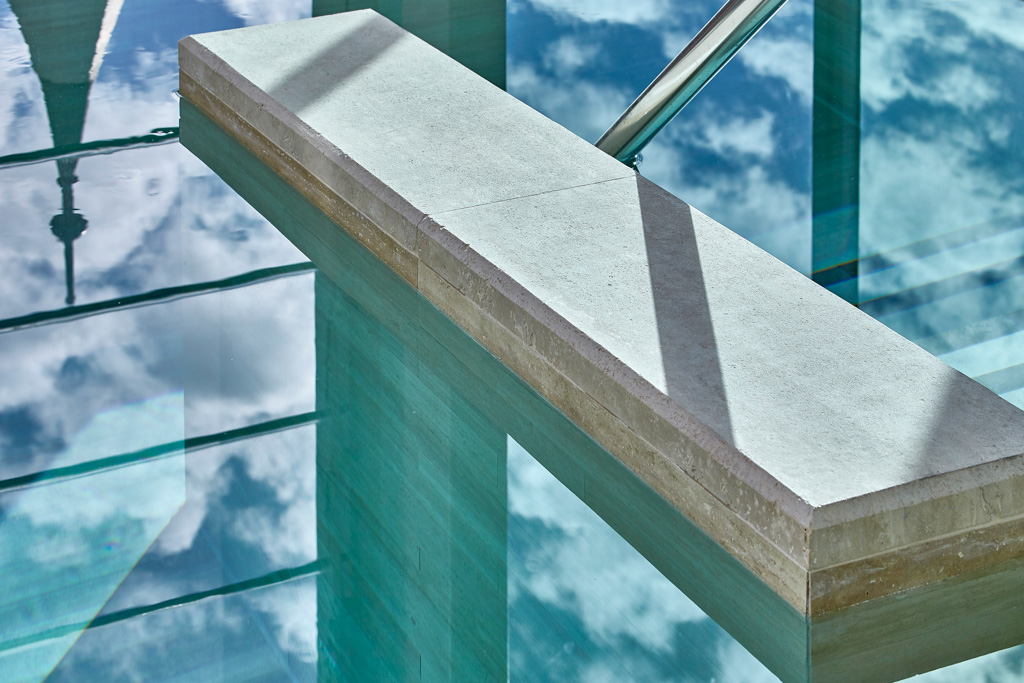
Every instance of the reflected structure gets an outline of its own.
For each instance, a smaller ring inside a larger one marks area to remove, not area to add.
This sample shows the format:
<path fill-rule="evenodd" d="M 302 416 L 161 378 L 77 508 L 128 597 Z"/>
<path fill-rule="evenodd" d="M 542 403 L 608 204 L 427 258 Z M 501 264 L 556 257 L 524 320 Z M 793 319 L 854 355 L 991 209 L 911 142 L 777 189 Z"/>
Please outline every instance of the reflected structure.
<path fill-rule="evenodd" d="M 79 159 L 86 155 L 169 142 L 177 137 L 177 129 L 155 129 L 151 134 L 129 138 L 82 143 L 91 87 L 99 71 L 123 4 L 123 0 L 91 0 L 71 4 L 57 0 L 10 0 L 10 4 L 30 53 L 33 69 L 39 78 L 53 143 L 52 149 L 0 156 L 0 169 L 17 167 L 54 159 L 57 166 L 61 211 L 50 219 L 50 231 L 64 245 L 65 305 L 72 306 L 76 300 L 74 285 L 74 242 L 85 233 L 89 221 L 76 209 L 73 186 L 79 180 L 76 171 Z"/>
<path fill-rule="evenodd" d="M 171 18 L 188 15 L 193 31 L 238 25 L 234 15 L 195 18 L 193 5 L 178 1 L 140 10 L 137 3 L 2 0 L 0 4 L 0 33 L 5 71 L 0 166 L 3 210 L 0 278 L 4 310 L 0 324 L 0 670 L 3 681 L 182 680 L 308 680 L 315 671 L 315 565 L 312 269 L 273 228 L 246 215 L 248 207 L 177 147 L 174 59 L 161 61 L 181 35 Z M 64 245 L 64 268 L 52 267 L 49 228 Z M 193 252 L 189 268 L 177 246 L 188 235 Z M 90 222 L 105 226 L 86 241 L 75 243 Z M 255 299 L 280 302 L 273 312 L 248 305 Z M 219 202 L 199 205 L 196 198 L 220 190 Z M 58 215 L 51 220 L 55 186 L 61 188 Z M 245 347 L 249 336 L 260 337 L 260 350 Z M 67 309 L 52 305 L 56 288 Z"/>
<path fill-rule="evenodd" d="M 318 274 L 316 290 L 318 387 L 317 476 L 319 577 L 317 619 L 320 643 L 330 655 L 320 659 L 321 680 L 395 680 L 506 681 L 506 484 L 505 433 L 454 388 L 465 378 L 464 361 L 438 343 L 420 344 L 418 327 L 403 317 L 417 312 L 403 305 L 382 321 L 377 315 L 396 300 L 380 301 L 372 314 L 365 311 L 328 278 Z"/>
<path fill-rule="evenodd" d="M 42 86 L 54 148 L 71 148 L 81 143 L 91 85 L 95 79 L 124 0 L 88 0 L 73 4 L 43 0 L 9 0 L 30 50 L 33 65 Z M 61 192 L 61 212 L 52 218 L 50 225 L 53 233 L 64 246 L 65 276 L 67 292 L 65 302 L 69 306 L 75 302 L 73 244 L 86 230 L 89 221 L 75 210 L 72 185 L 79 179 L 75 174 L 78 159 L 74 155 L 57 159 L 58 181 Z"/>

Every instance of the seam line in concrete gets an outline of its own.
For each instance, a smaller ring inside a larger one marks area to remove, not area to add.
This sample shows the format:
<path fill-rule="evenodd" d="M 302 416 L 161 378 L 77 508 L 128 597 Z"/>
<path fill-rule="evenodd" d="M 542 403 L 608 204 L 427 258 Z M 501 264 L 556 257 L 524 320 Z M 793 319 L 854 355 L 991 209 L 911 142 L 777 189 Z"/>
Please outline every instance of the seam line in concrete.
<path fill-rule="evenodd" d="M 508 198 L 495 200 L 457 208 L 447 209 L 426 215 L 429 217 L 437 217 L 446 214 L 485 206 L 516 201 L 523 199 L 535 197 L 607 183 L 633 179 L 633 175 L 622 176 L 604 179 L 578 185 L 574 185 Z"/>

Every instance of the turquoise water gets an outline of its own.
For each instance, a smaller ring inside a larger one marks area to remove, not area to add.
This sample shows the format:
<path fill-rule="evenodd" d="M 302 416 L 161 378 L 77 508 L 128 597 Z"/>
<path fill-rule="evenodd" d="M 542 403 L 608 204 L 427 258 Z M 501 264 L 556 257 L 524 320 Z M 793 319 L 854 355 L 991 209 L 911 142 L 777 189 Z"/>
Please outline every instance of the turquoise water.
<path fill-rule="evenodd" d="M 0 680 L 367 681 L 373 680 L 750 681 L 776 679 L 730 632 L 778 671 L 800 666 L 788 617 L 681 519 L 669 519 L 649 492 L 612 465 L 605 454 L 425 304 L 365 259 L 345 271 L 316 272 L 288 239 L 312 210 L 277 191 L 244 198 L 177 142 L 176 40 L 187 34 L 309 15 L 310 2 L 184 2 L 12 0 L 0 11 L 0 443 Z M 864 6 L 859 85 L 856 303 L 1007 396 L 1016 399 L 1020 185 L 1019 2 Z M 813 124 L 815 44 L 812 5 L 792 0 L 647 151 L 641 171 L 805 272 L 811 272 L 815 238 Z M 510 92 L 593 140 L 716 8 L 709 2 L 582 3 L 521 0 L 506 4 L 507 54 L 499 60 Z M 1019 680 L 1023 655 L 1012 649 L 927 675 L 928 680 Z M 432 25 L 412 5 L 390 4 L 407 21 Z M 443 344 L 409 344 L 425 329 Z"/>

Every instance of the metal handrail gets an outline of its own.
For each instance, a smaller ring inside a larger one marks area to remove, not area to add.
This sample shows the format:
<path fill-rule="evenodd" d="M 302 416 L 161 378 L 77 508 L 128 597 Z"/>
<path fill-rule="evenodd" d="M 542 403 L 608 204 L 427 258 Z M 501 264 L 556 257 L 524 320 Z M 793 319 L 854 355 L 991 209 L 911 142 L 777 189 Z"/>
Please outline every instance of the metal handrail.
<path fill-rule="evenodd" d="M 771 17 L 784 4 L 786 0 L 729 0 L 601 137 L 595 144 L 598 148 L 626 164 L 634 166 L 641 150 L 704 86 Z"/>

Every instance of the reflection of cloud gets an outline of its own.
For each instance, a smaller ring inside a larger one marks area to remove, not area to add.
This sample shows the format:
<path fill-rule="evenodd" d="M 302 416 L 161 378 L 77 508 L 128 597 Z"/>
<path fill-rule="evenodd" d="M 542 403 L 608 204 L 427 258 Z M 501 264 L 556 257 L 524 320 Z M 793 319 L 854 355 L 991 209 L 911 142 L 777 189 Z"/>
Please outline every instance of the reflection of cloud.
<path fill-rule="evenodd" d="M 1024 50 L 1024 9 L 1009 2 L 978 2 L 958 0 L 935 5 L 910 6 L 905 3 L 889 0 L 865 4 L 863 18 L 864 32 L 862 56 L 862 99 L 866 106 L 878 110 L 904 97 L 911 97 L 933 103 L 943 103 L 971 111 L 1005 93 L 997 82 L 992 82 L 993 71 L 988 51 L 978 50 L 982 45 L 1010 51 L 1004 55 L 1008 58 L 1017 50 Z"/>
<path fill-rule="evenodd" d="M 631 101 L 625 89 L 580 80 L 565 82 L 543 76 L 529 64 L 513 63 L 508 67 L 507 82 L 508 91 L 586 140 L 595 142 Z"/>
<path fill-rule="evenodd" d="M 525 572 L 510 575 L 510 580 L 522 582 L 510 587 L 510 598 L 524 591 L 553 606 L 577 612 L 592 639 L 609 644 L 628 636 L 653 649 L 667 649 L 671 643 L 676 625 L 682 622 L 706 619 L 705 615 L 649 563 L 509 437 L 508 466 L 510 524 L 517 518 L 538 520 L 554 532 L 542 538 L 543 544 L 528 548 L 523 561 Z"/>
<path fill-rule="evenodd" d="M 0 4 L 0 44 L 3 48 L 0 72 L 0 155 L 46 148 L 52 145 L 40 84 L 31 66 L 28 46 L 23 40 L 18 22 L 6 2 Z"/>
<path fill-rule="evenodd" d="M 576 0 L 530 0 L 531 4 L 538 9 L 569 20 L 589 22 L 603 22 L 638 25 L 648 25 L 660 23 L 672 8 L 671 0 L 633 0 L 629 2 L 618 0 L 590 0 L 583 5 Z"/>
<path fill-rule="evenodd" d="M 317 662 L 317 585 L 314 579 L 305 579 L 284 584 L 273 590 L 256 591 L 249 596 L 255 608 L 269 616 L 274 628 L 278 646 L 301 662 L 312 663 Z"/>
<path fill-rule="evenodd" d="M 308 578 L 239 594 L 204 600 L 177 608 L 164 610 L 87 631 L 47 680 L 59 683 L 97 680 L 124 681 L 184 680 L 191 681 L 221 681 L 226 675 L 233 680 L 282 680 L 313 683 L 316 679 L 316 649 L 310 649 L 309 628 L 298 623 L 304 613 L 315 630 L 315 579 Z"/>
<path fill-rule="evenodd" d="M 1024 6 L 993 2 L 953 2 L 909 7 L 889 1 L 865 6 L 861 84 L 866 113 L 861 145 L 860 212 L 860 254 L 880 254 L 875 264 L 893 261 L 893 266 L 860 279 L 861 300 L 895 294 L 888 302 L 907 309 L 884 320 L 914 340 L 1001 316 L 1020 307 L 1024 298 L 1020 287 L 1010 280 L 991 287 L 1003 268 L 1002 262 L 1020 253 L 1020 236 L 1010 229 L 999 230 L 938 254 L 900 264 L 906 255 L 888 253 L 900 247 L 995 226 L 1019 227 L 1024 214 L 1024 162 L 1020 150 L 1022 96 L 1017 84 L 1024 59 Z M 990 364 L 993 344 L 977 344 L 944 358 L 965 372 Z M 948 284 L 903 294 L 909 288 L 935 282 Z M 1008 366 L 1024 360 L 1019 353 L 1002 358 Z M 969 344 L 972 332 L 968 327 L 958 345 Z M 972 298 L 970 291 L 987 293 L 985 299 Z M 952 296 L 956 282 L 963 296 Z"/>
<path fill-rule="evenodd" d="M 185 498 L 184 457 L 179 453 L 161 459 L 32 486 L 0 494 L 4 517 L 0 524 L 0 595 L 6 596 L 0 606 L 1 640 L 33 637 L 54 627 L 83 624 L 91 620 L 176 512 Z M 56 466 L 67 466 L 117 453 L 181 440 L 184 398 L 178 393 L 99 414 L 71 439 L 66 449 L 57 457 Z M 39 680 L 52 668 L 75 639 L 75 631 L 63 636 L 49 639 L 34 648 L 0 651 L 0 669 L 20 680 Z"/>
<path fill-rule="evenodd" d="M 926 139 L 896 131 L 881 131 L 862 140 L 861 209 L 861 254 L 883 253 L 899 246 L 964 227 L 985 223 L 1001 216 L 1024 215 L 1024 195 L 1014 190 L 1020 178 L 1006 177 L 999 166 L 979 166 L 973 162 L 972 144 L 983 131 L 985 126 L 964 121 L 964 127 L 948 130 L 948 136 Z M 993 254 L 993 262 L 1003 260 L 1009 254 Z"/>
<path fill-rule="evenodd" d="M 771 170 L 771 165 L 750 161 L 738 169 L 708 169 L 702 173 L 690 163 L 684 147 L 673 141 L 677 134 L 671 130 L 672 135 L 655 139 L 648 147 L 641 170 L 643 174 L 696 208 L 737 232 L 799 271 L 806 273 L 810 270 L 810 197 L 808 193 L 796 190 Z"/>
<path fill-rule="evenodd" d="M 246 25 L 252 26 L 310 17 L 310 0 L 273 0 L 269 2 L 265 0 L 223 0 L 223 4 L 227 10 L 245 21 Z"/>
<path fill-rule="evenodd" d="M 987 655 L 914 677 L 913 682 L 918 683 L 1013 683 L 1020 680 L 1024 670 L 1024 645 Z"/>
<path fill-rule="evenodd" d="M 543 58 L 543 62 L 546 68 L 562 78 L 570 76 L 582 67 L 590 63 L 598 54 L 600 46 L 595 44 L 582 43 L 578 38 L 567 34 L 546 47 Z"/>
<path fill-rule="evenodd" d="M 196 452 L 187 457 L 188 502 L 155 543 L 155 550 L 162 555 L 175 555 L 192 549 L 200 530 L 213 514 L 216 523 L 225 527 L 219 531 L 258 550 L 260 557 L 266 558 L 268 569 L 299 566 L 316 558 L 315 473 L 315 428 L 303 427 Z M 248 499 L 228 503 L 233 488 L 241 487 Z M 248 481 L 238 482 L 232 462 L 241 464 Z M 272 499 L 253 499 L 259 491 L 269 491 Z"/>
<path fill-rule="evenodd" d="M 775 142 L 773 134 L 774 115 L 763 110 L 756 118 L 748 119 L 740 117 L 721 118 L 703 121 L 703 125 L 693 126 L 697 134 L 691 144 L 702 146 L 719 155 L 749 155 L 763 159 L 770 158 L 775 152 Z"/>
<path fill-rule="evenodd" d="M 778 680 L 712 621 L 632 547 L 509 437 L 508 457 L 510 662 L 514 681 L 517 672 L 544 667 L 537 680 L 582 681 L 589 683 L 626 680 L 747 681 L 758 683 Z"/>
<path fill-rule="evenodd" d="M 733 681 L 742 681 L 746 683 L 778 683 L 779 679 L 762 665 L 757 659 L 735 641 L 728 639 L 721 642 L 717 648 L 716 657 L 721 666 L 720 675 L 715 678 L 724 682 Z"/>
<path fill-rule="evenodd" d="M 184 322 L 184 343 L 186 358 L 184 380 L 187 398 L 187 428 L 190 434 L 212 433 L 275 417 L 297 414 L 313 410 L 315 373 L 313 277 L 307 274 L 190 300 L 190 314 Z"/>
<path fill-rule="evenodd" d="M 262 553 L 278 566 L 297 566 L 314 560 L 317 554 L 316 531 L 315 470 L 315 428 L 307 427 L 252 441 L 248 444 L 245 462 L 248 477 L 273 490 L 275 506 L 250 507 L 241 511 L 232 526 L 240 540 L 244 540 L 261 549 Z"/>
<path fill-rule="evenodd" d="M 177 51 L 169 48 L 157 53 L 143 50 L 133 52 L 130 68 L 101 70 L 98 81 L 92 85 L 84 135 L 86 139 L 111 139 L 144 134 L 155 128 L 178 126 L 178 103 L 173 94 L 177 86 Z"/>
<path fill-rule="evenodd" d="M 129 437 L 138 433 L 153 441 L 182 439 L 182 384 L 191 376 L 194 390 L 185 395 L 189 434 L 210 433 L 313 408 L 312 277 L 306 276 L 251 287 L 236 295 L 213 294 L 0 335 L 0 468 L 6 477 L 151 445 Z M 285 239 L 180 145 L 164 146 L 80 159 L 74 191 L 75 205 L 89 221 L 89 231 L 75 242 L 76 290 L 80 304 L 306 260 Z M 190 549 L 203 524 L 216 528 L 222 540 L 276 567 L 307 563 L 315 557 L 312 444 L 297 431 L 188 457 L 188 504 L 153 548 L 155 555 L 119 602 L 135 605 L 178 596 L 183 588 L 208 579 L 217 569 L 190 566 L 180 554 Z M 204 645 L 221 638 L 236 644 L 244 628 L 257 640 L 277 634 L 281 643 L 263 648 L 266 660 L 279 659 L 282 649 L 303 662 L 315 662 L 315 600 L 310 587 L 280 599 L 210 601 L 87 632 L 51 680 L 90 680 L 100 674 L 111 679 L 150 680 L 214 648 Z M 0 557 L 57 572 L 71 562 L 79 573 L 64 572 L 67 581 L 89 576 L 82 567 L 100 557 L 115 557 L 121 544 L 134 543 L 129 569 L 162 526 L 166 496 L 156 495 L 164 468 L 177 466 L 177 484 L 184 485 L 180 455 L 150 463 L 34 489 L 39 497 L 17 492 L 4 495 L 4 506 L 37 532 L 18 550 L 5 543 Z M 61 207 L 54 163 L 0 170 L 0 238 L 0 319 L 64 306 L 63 253 L 48 224 Z M 119 138 L 178 123 L 176 54 L 150 20 L 121 26 L 91 92 L 84 140 Z M 52 143 L 41 91 L 18 27 L 6 3 L 0 2 L 0 155 L 49 148 Z M 240 0 L 225 3 L 249 23 L 294 18 L 309 13 L 309 2 L 257 3 Z M 172 422 L 137 410 L 177 391 L 176 434 L 160 428 Z M 189 322 L 188 340 L 204 345 L 207 374 L 195 371 L 183 353 L 183 321 Z M 134 430 L 112 429 L 107 416 L 129 416 Z M 244 484 L 249 507 L 232 498 Z M 159 42 L 157 50 L 142 49 L 132 40 Z M 221 670 L 222 649 L 211 664 Z M 254 660 L 260 675 L 272 670 Z"/>
<path fill-rule="evenodd" d="M 27 409 L 40 426 L 35 440 L 59 444 L 66 443 L 99 413 L 180 389 L 179 384 L 152 377 L 147 366 L 166 360 L 166 355 L 177 353 L 172 333 L 168 334 L 168 323 L 173 324 L 181 309 L 169 307 L 164 310 L 141 309 L 57 325 L 14 332 L 0 335 L 0 376 L 4 377 L 4 390 L 0 396 L 0 412 Z M 32 458 L 20 459 L 16 468 L 4 458 L 5 476 L 14 476 L 47 467 L 47 458 L 53 454 L 40 448 Z M 69 388 L 60 373 L 71 358 L 88 358 L 91 371 Z M 114 450 L 104 455 L 115 455 L 125 451 Z"/>
<path fill-rule="evenodd" d="M 759 76 L 777 78 L 783 80 L 792 92 L 798 96 L 804 106 L 810 106 L 813 92 L 813 44 L 807 39 L 787 36 L 779 38 L 767 35 L 759 35 L 749 43 L 736 56 L 750 71 Z M 772 21 L 781 18 L 777 15 Z"/>
<path fill-rule="evenodd" d="M 212 504 L 227 494 L 230 486 L 230 471 L 223 467 L 226 461 L 231 457 L 232 452 L 218 449 L 210 449 L 195 456 L 187 457 L 186 475 L 187 491 L 187 502 L 171 523 L 159 537 L 154 545 L 153 550 L 161 555 L 171 555 L 185 552 L 191 548 Z"/>

